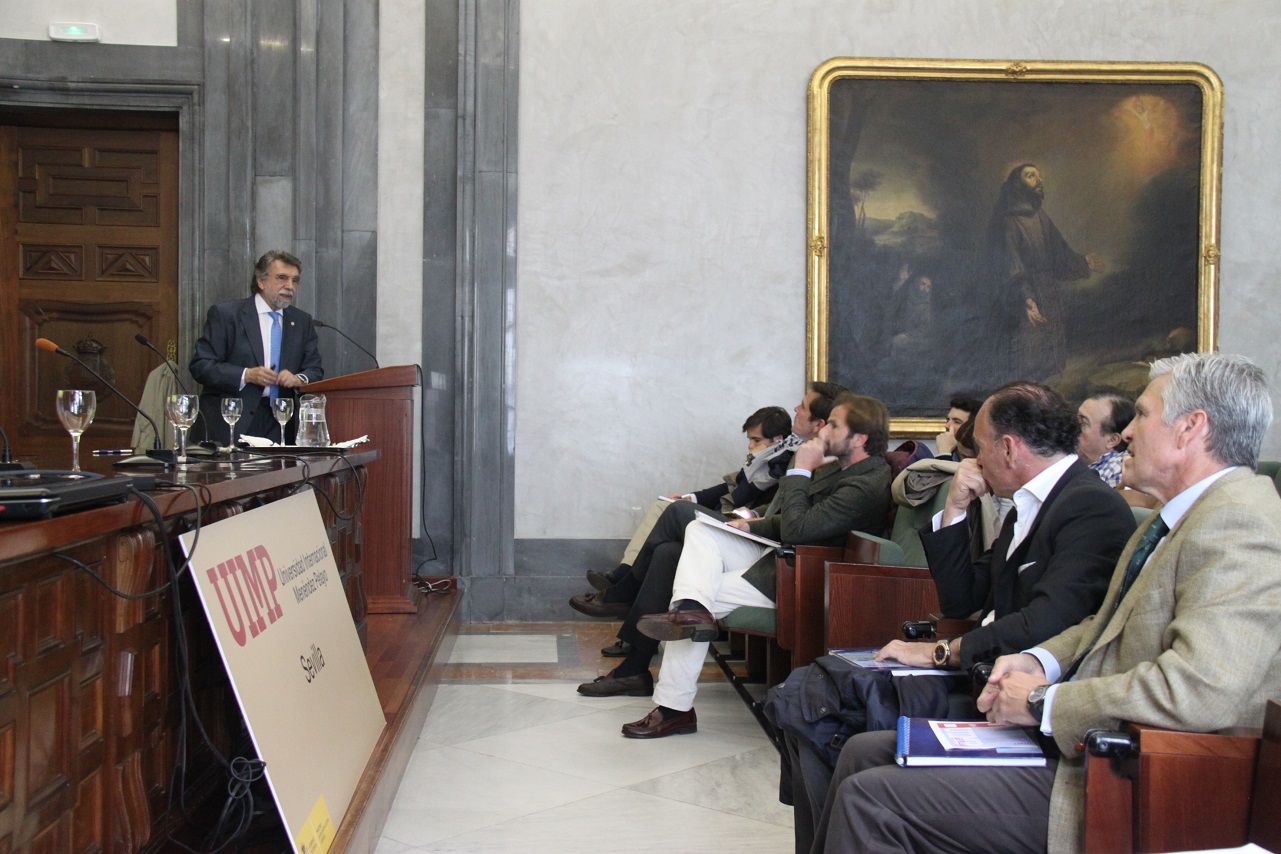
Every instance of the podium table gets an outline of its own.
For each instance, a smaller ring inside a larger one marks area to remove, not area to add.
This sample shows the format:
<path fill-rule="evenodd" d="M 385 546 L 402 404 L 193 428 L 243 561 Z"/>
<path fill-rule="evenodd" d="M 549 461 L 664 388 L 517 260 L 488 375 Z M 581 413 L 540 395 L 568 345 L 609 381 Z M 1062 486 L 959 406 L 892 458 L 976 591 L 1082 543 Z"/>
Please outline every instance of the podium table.
<path fill-rule="evenodd" d="M 368 468 L 368 479 L 365 487 L 363 561 L 365 587 L 369 613 L 416 613 L 420 594 L 411 584 L 410 537 L 412 519 L 414 390 L 419 384 L 417 366 L 403 365 L 345 375 L 303 386 L 301 392 L 326 395 L 326 418 L 331 437 L 340 442 L 368 434 L 374 447 L 382 453 L 378 462 Z"/>

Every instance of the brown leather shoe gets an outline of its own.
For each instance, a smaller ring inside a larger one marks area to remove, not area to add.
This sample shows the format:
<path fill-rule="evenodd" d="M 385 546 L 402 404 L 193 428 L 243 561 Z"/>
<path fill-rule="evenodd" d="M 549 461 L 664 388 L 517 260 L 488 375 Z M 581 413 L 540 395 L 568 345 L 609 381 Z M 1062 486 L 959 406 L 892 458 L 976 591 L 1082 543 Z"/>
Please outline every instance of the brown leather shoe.
<path fill-rule="evenodd" d="M 606 574 L 593 570 L 589 570 L 586 574 L 587 581 L 595 589 L 602 592 L 610 586 L 611 582 Z"/>
<path fill-rule="evenodd" d="M 627 677 L 615 677 L 608 674 L 598 677 L 592 682 L 580 684 L 577 689 L 580 694 L 591 697 L 605 697 L 621 695 L 630 696 L 651 696 L 654 689 L 654 680 L 648 669 L 638 675 Z"/>
<path fill-rule="evenodd" d="M 669 720 L 664 720 L 661 709 L 656 707 L 645 717 L 637 721 L 622 725 L 622 735 L 631 738 L 659 738 L 674 734 L 689 734 L 697 731 L 697 717 L 693 708 Z"/>
<path fill-rule="evenodd" d="M 594 617 L 612 618 L 625 617 L 631 608 L 630 603 L 612 603 L 604 601 L 604 593 L 592 592 L 575 595 L 569 601 L 570 606 L 581 613 Z"/>
<path fill-rule="evenodd" d="M 679 610 L 674 608 L 665 613 L 645 615 L 641 617 L 637 627 L 642 634 L 655 639 L 666 641 L 690 639 L 696 642 L 710 642 L 718 636 L 719 630 L 712 614 L 703 609 L 691 610 Z"/>

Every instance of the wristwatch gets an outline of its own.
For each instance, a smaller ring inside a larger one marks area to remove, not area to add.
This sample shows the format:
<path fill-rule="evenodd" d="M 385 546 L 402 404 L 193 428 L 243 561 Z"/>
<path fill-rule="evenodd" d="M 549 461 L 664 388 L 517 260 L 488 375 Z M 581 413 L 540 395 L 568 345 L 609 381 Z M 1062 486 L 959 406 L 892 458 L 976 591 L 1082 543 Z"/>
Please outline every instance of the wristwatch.
<path fill-rule="evenodd" d="M 934 647 L 932 657 L 934 667 L 941 669 L 949 668 L 951 655 L 950 640 L 944 639 L 939 641 Z"/>
<path fill-rule="evenodd" d="M 1042 720 L 1044 711 L 1045 697 L 1050 685 L 1042 685 L 1032 690 L 1029 694 L 1027 700 L 1028 709 L 1039 724 Z"/>

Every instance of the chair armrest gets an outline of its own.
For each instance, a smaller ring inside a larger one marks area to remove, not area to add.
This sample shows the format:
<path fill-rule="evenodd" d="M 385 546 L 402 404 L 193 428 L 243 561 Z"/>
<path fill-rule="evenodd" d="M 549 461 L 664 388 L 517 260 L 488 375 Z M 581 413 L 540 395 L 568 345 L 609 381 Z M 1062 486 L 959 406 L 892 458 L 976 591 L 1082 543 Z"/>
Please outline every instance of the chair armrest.
<path fill-rule="evenodd" d="M 776 559 L 776 639 L 781 647 L 792 652 L 792 667 L 804 666 L 826 651 L 822 647 L 822 619 L 824 566 L 828 560 L 839 560 L 844 553 L 840 548 L 801 545 L 794 548 L 795 556 L 790 560 L 780 557 Z"/>
<path fill-rule="evenodd" d="M 845 552 L 842 557 L 845 562 L 867 564 L 879 564 L 900 566 L 906 564 L 906 556 L 901 546 L 889 539 L 857 531 L 850 531 L 847 536 Z"/>
<path fill-rule="evenodd" d="M 1233 729 L 1215 733 L 1192 733 L 1126 723 L 1120 733 L 1109 734 L 1114 744 L 1124 732 L 1130 739 L 1130 752 L 1115 758 L 1086 753 L 1085 851 L 1098 852 L 1161 851 L 1237 847 L 1247 842 L 1250 801 L 1259 742 L 1258 730 Z"/>

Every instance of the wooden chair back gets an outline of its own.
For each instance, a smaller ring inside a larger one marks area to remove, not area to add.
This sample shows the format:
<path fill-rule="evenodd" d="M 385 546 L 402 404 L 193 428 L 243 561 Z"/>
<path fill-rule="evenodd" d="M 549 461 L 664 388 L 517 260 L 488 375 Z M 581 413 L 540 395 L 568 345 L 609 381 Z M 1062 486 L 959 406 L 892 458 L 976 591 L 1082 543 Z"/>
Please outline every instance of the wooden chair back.
<path fill-rule="evenodd" d="M 879 646 L 900 636 L 903 621 L 922 618 L 940 607 L 932 577 L 927 569 L 914 567 L 884 566 L 861 563 L 828 563 L 826 577 L 825 646 L 829 648 Z"/>

